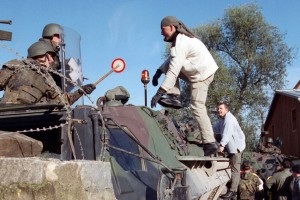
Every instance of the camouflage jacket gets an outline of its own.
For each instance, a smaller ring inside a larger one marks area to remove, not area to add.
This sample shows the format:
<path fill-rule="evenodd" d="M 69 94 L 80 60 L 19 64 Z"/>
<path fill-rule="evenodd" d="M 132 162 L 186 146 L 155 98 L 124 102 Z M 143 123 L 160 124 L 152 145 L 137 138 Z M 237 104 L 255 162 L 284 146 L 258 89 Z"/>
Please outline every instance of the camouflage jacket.
<path fill-rule="evenodd" d="M 240 198 L 241 199 L 255 199 L 255 195 L 259 190 L 259 185 L 261 184 L 259 178 L 254 173 L 250 172 L 246 172 L 241 174 L 241 177 L 238 190 Z"/>
<path fill-rule="evenodd" d="M 38 66 L 32 59 L 27 59 L 22 61 L 17 60 L 13 60 L 5 63 L 0 71 L 0 90 L 4 90 L 4 94 L 2 100 L 1 98 L 1 103 L 22 103 L 26 104 L 41 103 L 47 103 L 64 104 L 64 103 L 72 104 L 81 97 L 81 94 L 77 91 L 71 94 L 63 94 L 60 88 L 56 84 L 52 77 L 47 71 L 39 70 L 29 67 L 29 65 L 33 65 Z"/>
<path fill-rule="evenodd" d="M 260 152 L 261 151 L 263 153 L 274 153 L 281 154 L 281 150 L 277 147 L 273 145 L 274 146 L 269 147 L 261 146 Z"/>

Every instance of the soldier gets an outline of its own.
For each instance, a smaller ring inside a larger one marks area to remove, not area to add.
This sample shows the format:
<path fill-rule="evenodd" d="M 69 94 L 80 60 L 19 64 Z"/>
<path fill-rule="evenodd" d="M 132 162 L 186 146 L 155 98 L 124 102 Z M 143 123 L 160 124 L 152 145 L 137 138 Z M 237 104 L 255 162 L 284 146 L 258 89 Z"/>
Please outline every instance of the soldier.
<path fill-rule="evenodd" d="M 90 94 L 95 88 L 95 86 L 91 84 L 86 85 L 71 94 L 63 94 L 60 88 L 56 84 L 54 80 L 47 70 L 54 61 L 55 52 L 51 46 L 43 41 L 38 41 L 30 46 L 28 50 L 28 58 L 22 61 L 14 60 L 5 63 L 0 71 L 0 90 L 4 90 L 4 94 L 1 100 L 2 103 L 21 103 L 25 104 L 44 103 L 54 103 L 63 105 L 67 104 L 71 105 L 81 97 L 84 93 Z"/>
<path fill-rule="evenodd" d="M 260 147 L 260 151 L 263 153 L 268 153 L 272 154 L 274 153 L 281 154 L 281 150 L 277 147 L 273 145 L 273 139 L 271 138 L 267 138 L 266 145 L 267 146 L 263 146 L 261 142 Z"/>
<path fill-rule="evenodd" d="M 276 172 L 270 177 L 266 180 L 266 187 L 271 190 L 272 196 L 272 200 L 284 200 L 291 199 L 289 190 L 289 186 L 291 182 L 291 178 L 292 173 L 290 171 L 291 164 L 290 160 L 289 160 L 285 158 L 282 163 L 283 169 L 282 169 L 277 172 Z"/>
<path fill-rule="evenodd" d="M 251 200 L 258 199 L 258 197 L 256 197 L 256 194 L 262 191 L 262 182 L 257 175 L 252 172 L 252 167 L 249 161 L 244 161 L 241 166 L 241 170 L 240 181 L 238 191 L 239 199 L 244 200 Z"/>
<path fill-rule="evenodd" d="M 51 66 L 52 68 L 57 70 L 60 68 L 60 64 L 59 55 L 61 41 L 62 33 L 62 28 L 59 24 L 51 23 L 44 27 L 42 34 L 42 38 L 39 39 L 39 41 L 44 41 L 51 45 L 53 49 L 55 52 L 54 61 L 52 65 Z"/>
<path fill-rule="evenodd" d="M 61 43 L 63 31 L 63 29 L 59 24 L 51 23 L 49 24 L 47 24 L 43 29 L 42 34 L 42 38 L 39 39 L 39 41 L 43 41 L 47 43 L 52 46 L 52 47 L 55 52 L 54 58 L 54 62 L 51 64 L 50 68 L 54 70 L 58 71 L 61 69 L 60 56 L 59 54 Z M 62 87 L 62 81 L 61 77 L 60 77 L 54 73 L 51 73 L 50 71 L 50 73 L 58 86 L 61 87 Z"/>

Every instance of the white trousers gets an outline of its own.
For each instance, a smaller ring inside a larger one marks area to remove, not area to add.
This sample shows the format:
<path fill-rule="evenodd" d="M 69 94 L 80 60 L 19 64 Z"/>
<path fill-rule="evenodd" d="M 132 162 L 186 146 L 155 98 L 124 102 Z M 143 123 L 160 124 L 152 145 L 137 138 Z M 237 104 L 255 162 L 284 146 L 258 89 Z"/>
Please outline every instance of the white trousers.
<path fill-rule="evenodd" d="M 208 90 L 209 84 L 213 81 L 214 75 L 213 75 L 206 79 L 206 80 L 191 84 L 191 109 L 195 118 L 199 125 L 200 131 L 200 140 L 204 143 L 210 143 L 215 142 L 214 132 L 213 131 L 211 122 L 209 116 L 208 118 L 207 110 L 205 105 L 207 97 Z"/>

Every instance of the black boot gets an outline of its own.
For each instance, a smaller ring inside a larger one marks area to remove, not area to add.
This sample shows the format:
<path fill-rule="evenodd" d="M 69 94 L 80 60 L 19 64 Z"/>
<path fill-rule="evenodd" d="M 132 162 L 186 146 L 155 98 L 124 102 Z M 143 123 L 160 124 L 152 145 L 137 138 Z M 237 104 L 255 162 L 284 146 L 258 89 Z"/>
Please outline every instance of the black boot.
<path fill-rule="evenodd" d="M 214 142 L 210 143 L 203 144 L 204 157 L 205 156 L 207 156 L 216 155 L 218 151 L 218 145 Z"/>
<path fill-rule="evenodd" d="M 219 196 L 223 199 L 232 199 L 236 196 L 236 192 L 230 191 L 229 190 L 226 194 Z"/>
<path fill-rule="evenodd" d="M 162 97 L 158 102 L 161 106 L 171 108 L 178 109 L 182 108 L 181 98 L 180 95 L 170 94 L 168 94 L 168 97 Z"/>

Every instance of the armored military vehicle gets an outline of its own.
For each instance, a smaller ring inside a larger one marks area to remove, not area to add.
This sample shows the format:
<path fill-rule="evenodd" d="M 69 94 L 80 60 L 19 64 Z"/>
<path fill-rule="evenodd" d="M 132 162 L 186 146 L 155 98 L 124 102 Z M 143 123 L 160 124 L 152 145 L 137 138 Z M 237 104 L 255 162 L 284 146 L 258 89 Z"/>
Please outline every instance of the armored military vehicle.
<path fill-rule="evenodd" d="M 184 200 L 199 199 L 203 200 L 212 199 L 217 199 L 226 187 L 231 175 L 228 158 L 219 157 L 205 157 L 202 148 L 196 145 L 186 142 L 184 133 L 176 126 L 172 120 L 159 111 L 155 111 L 146 106 L 126 105 L 129 95 L 125 88 L 118 87 L 108 91 L 97 100 L 97 105 L 77 105 L 73 107 L 66 105 L 40 104 L 29 105 L 13 104 L 0 104 L 0 131 L 7 133 L 18 133 L 43 143 L 41 153 L 33 153 L 28 156 L 41 157 L 43 161 L 57 159 L 64 164 L 74 161 L 80 163 L 85 161 L 94 162 L 101 161 L 102 165 L 106 164 L 110 165 L 108 174 L 112 184 L 104 186 L 113 190 L 113 196 L 98 198 L 105 199 L 133 200 L 137 199 Z M 65 180 L 61 179 L 53 169 L 58 163 L 46 167 L 50 172 L 45 173 L 49 180 L 53 180 L 57 187 L 52 187 L 51 194 L 46 194 L 42 189 L 45 185 L 39 187 L 35 186 L 26 187 L 28 193 L 34 194 L 35 198 L 40 197 L 41 200 L 46 195 L 52 196 L 60 193 L 69 196 L 65 199 L 73 199 L 69 189 L 64 188 L 63 192 L 59 191 Z M 67 74 L 72 72 L 72 67 L 63 67 L 60 75 L 67 81 L 73 77 Z M 96 177 L 107 173 L 99 168 L 91 172 L 90 182 Z M 76 66 L 80 66 L 80 59 L 64 55 L 65 63 L 76 62 Z M 23 175 L 31 174 L 31 169 L 24 166 L 12 169 L 18 171 L 27 168 Z M 21 157 L 26 157 L 22 148 L 31 149 L 19 142 Z M 0 194 L 4 191 L 5 185 L 0 185 Z M 68 174 L 76 173 L 69 169 Z M 19 187 L 16 196 L 19 192 L 23 187 Z M 85 193 L 91 188 L 84 188 Z M 73 88 L 64 83 L 69 89 Z M 85 199 L 99 199 L 95 197 Z M 69 187 L 74 183 L 70 182 Z M 77 86 L 72 80 L 73 85 Z M 81 76 L 76 75 L 79 79 Z"/>
<path fill-rule="evenodd" d="M 294 160 L 295 158 L 290 157 L 286 155 L 282 154 L 278 152 L 266 152 L 261 149 L 261 146 L 265 144 L 268 138 L 266 137 L 267 135 L 263 132 L 261 135 L 259 143 L 257 147 L 256 152 L 244 152 L 243 155 L 243 159 L 251 161 L 253 166 L 253 171 L 257 173 L 263 181 L 267 180 L 268 177 L 272 176 L 272 174 L 282 168 L 282 163 L 284 159 Z M 282 144 L 282 143 L 283 142 L 278 139 L 276 139 L 274 143 L 275 146 L 279 148 Z"/>
<path fill-rule="evenodd" d="M 285 155 L 261 153 L 259 152 L 245 152 L 243 156 L 244 160 L 248 160 L 252 162 L 253 169 L 254 173 L 255 171 L 263 181 L 267 180 L 268 177 L 272 176 L 273 173 L 281 168 L 281 163 L 286 156 Z"/>

